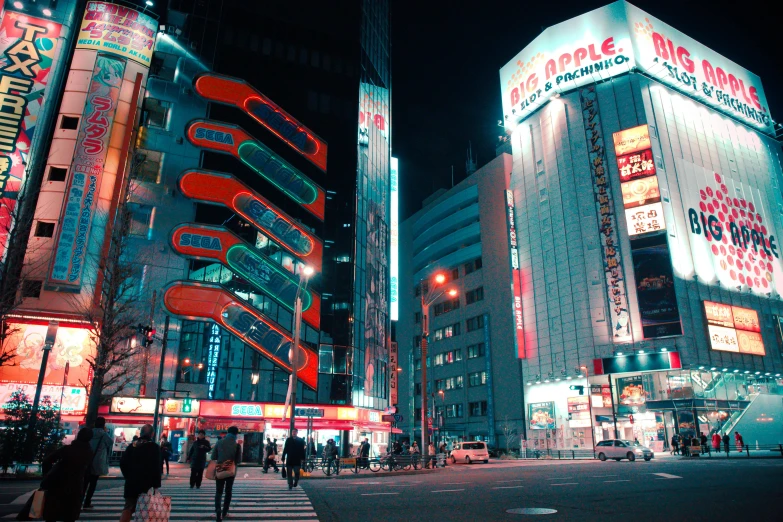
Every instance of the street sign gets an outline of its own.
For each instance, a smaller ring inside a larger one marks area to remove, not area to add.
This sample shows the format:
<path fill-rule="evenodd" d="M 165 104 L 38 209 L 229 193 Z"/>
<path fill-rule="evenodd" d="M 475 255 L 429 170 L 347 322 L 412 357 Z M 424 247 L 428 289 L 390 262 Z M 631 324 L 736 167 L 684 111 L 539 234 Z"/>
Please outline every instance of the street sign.
<path fill-rule="evenodd" d="M 295 417 L 309 417 L 320 418 L 324 417 L 324 409 L 314 408 L 300 408 L 296 407 L 295 410 Z"/>
<path fill-rule="evenodd" d="M 393 417 L 395 422 L 402 422 L 404 417 L 400 414 L 394 414 Z"/>
<path fill-rule="evenodd" d="M 382 414 L 381 419 L 383 422 L 391 422 L 391 423 L 395 422 L 395 415 L 383 415 Z"/>
<path fill-rule="evenodd" d="M 396 413 L 397 409 L 395 406 L 390 406 L 392 407 L 388 407 L 384 410 L 384 414 L 392 414 Z"/>

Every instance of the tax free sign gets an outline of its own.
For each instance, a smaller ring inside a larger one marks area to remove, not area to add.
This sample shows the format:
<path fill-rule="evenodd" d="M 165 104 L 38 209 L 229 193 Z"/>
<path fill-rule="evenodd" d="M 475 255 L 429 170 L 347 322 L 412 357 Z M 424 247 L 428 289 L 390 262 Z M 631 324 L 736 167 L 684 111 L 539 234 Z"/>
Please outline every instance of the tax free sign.
<path fill-rule="evenodd" d="M 500 77 L 504 117 L 507 128 L 513 129 L 517 123 L 539 108 L 555 95 L 588 84 L 636 70 L 641 71 L 666 85 L 691 97 L 760 131 L 772 134 L 773 124 L 760 79 L 752 73 L 629 3 L 618 1 L 547 29 L 500 70 Z"/>

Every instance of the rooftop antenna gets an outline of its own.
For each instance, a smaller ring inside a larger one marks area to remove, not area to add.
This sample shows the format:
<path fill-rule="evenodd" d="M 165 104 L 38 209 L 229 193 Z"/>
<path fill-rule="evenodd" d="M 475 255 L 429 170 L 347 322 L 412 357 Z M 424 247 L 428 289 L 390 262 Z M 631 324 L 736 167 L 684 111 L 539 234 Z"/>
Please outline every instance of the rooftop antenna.
<path fill-rule="evenodd" d="M 472 144 L 469 140 L 469 145 L 467 151 L 467 158 L 465 163 L 466 171 L 468 177 L 476 171 L 476 160 L 475 156 L 472 151 Z"/>

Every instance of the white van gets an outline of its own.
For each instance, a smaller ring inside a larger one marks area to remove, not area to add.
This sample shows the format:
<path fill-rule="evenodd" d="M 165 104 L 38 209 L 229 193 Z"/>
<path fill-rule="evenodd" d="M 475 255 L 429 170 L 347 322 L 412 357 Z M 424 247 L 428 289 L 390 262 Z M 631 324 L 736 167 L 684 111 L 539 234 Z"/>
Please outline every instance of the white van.
<path fill-rule="evenodd" d="M 489 459 L 488 449 L 485 442 L 478 441 L 472 441 L 468 442 L 460 442 L 454 443 L 451 453 L 451 460 L 454 465 L 459 461 L 469 464 L 476 461 L 483 461 L 484 463 L 488 463 Z"/>

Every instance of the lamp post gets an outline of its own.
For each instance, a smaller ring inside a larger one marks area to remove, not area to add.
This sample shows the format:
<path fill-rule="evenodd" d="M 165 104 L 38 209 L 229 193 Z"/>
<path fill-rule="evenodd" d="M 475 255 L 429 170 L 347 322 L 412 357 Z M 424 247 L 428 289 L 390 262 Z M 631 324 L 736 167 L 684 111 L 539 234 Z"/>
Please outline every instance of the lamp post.
<path fill-rule="evenodd" d="M 306 288 L 309 278 L 314 272 L 313 268 L 309 266 L 305 266 L 300 270 L 299 279 L 295 300 L 294 327 L 294 335 L 292 347 L 290 353 L 290 360 L 292 367 L 292 371 L 290 381 L 290 416 L 289 437 L 295 427 L 295 416 L 296 398 L 299 344 L 301 332 L 302 312 L 302 306 L 301 291 Z"/>
<path fill-rule="evenodd" d="M 586 380 L 586 384 L 588 400 L 590 420 L 591 442 L 594 448 L 595 446 L 595 437 L 594 418 L 592 412 L 592 396 L 590 387 L 589 378 L 588 368 L 584 365 L 580 367 L 580 371 L 584 372 L 584 375 Z"/>
<path fill-rule="evenodd" d="M 424 278 L 419 283 L 421 298 L 422 322 L 421 357 L 421 379 L 422 391 L 421 395 L 422 399 L 421 412 L 421 451 L 424 452 L 428 446 L 427 442 L 428 436 L 427 409 L 427 362 L 429 327 L 429 307 L 433 302 L 444 294 L 445 290 L 438 290 L 446 281 L 446 276 L 442 273 L 437 273 L 433 279 L 434 283 L 431 287 L 427 284 L 427 292 L 424 291 Z M 452 289 L 447 293 L 453 297 L 457 295 L 456 289 Z"/>
<path fill-rule="evenodd" d="M 439 430 L 438 442 L 442 444 L 443 440 L 445 431 L 445 394 L 444 390 L 438 390 L 438 395 L 440 396 L 442 403 L 442 409 L 439 415 L 439 420 L 438 424 Z"/>

